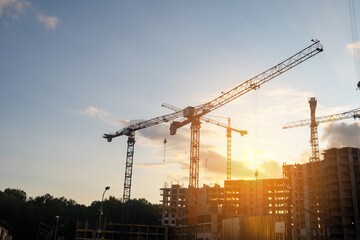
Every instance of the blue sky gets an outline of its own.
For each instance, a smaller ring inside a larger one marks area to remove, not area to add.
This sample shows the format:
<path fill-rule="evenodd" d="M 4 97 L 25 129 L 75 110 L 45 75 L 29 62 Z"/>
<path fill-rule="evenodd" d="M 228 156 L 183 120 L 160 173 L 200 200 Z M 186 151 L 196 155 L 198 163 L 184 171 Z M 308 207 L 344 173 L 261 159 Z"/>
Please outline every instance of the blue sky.
<path fill-rule="evenodd" d="M 281 163 L 307 162 L 310 152 L 310 131 L 307 127 L 283 130 L 282 126 L 287 122 L 309 118 L 308 97 L 318 98 L 318 116 L 342 112 L 359 107 L 359 91 L 355 91 L 357 82 L 355 74 L 354 58 L 349 50 L 353 43 L 351 36 L 348 2 L 331 0 L 315 1 L 156 1 L 56 1 L 0 0 L 0 128 L 2 135 L 0 142 L 0 190 L 10 187 L 25 190 L 30 197 L 49 193 L 57 197 L 64 196 L 85 204 L 99 199 L 105 186 L 110 185 L 109 195 L 122 198 L 126 149 L 126 137 L 119 137 L 109 144 L 102 138 L 102 134 L 116 132 L 131 121 L 148 119 L 170 112 L 160 104 L 168 103 L 178 107 L 194 106 L 211 100 L 227 90 L 275 65 L 309 45 L 312 38 L 320 39 L 324 46 L 324 52 L 262 86 L 259 90 L 249 93 L 210 114 L 230 118 L 234 127 L 247 130 L 249 134 L 243 137 L 233 134 L 233 179 L 252 179 L 257 168 L 260 172 L 260 178 L 281 177 Z M 176 136 L 169 136 L 168 123 L 136 132 L 137 141 L 135 146 L 132 197 L 144 197 L 156 204 L 159 200 L 159 188 L 172 183 L 188 184 L 189 140 L 189 126 L 183 127 Z M 203 123 L 202 127 L 200 184 L 222 184 L 226 175 L 226 130 Z M 319 132 L 321 149 L 336 146 L 359 146 L 357 123 L 350 119 L 341 123 L 320 125 Z M 165 164 L 163 161 L 164 138 L 168 139 Z"/>

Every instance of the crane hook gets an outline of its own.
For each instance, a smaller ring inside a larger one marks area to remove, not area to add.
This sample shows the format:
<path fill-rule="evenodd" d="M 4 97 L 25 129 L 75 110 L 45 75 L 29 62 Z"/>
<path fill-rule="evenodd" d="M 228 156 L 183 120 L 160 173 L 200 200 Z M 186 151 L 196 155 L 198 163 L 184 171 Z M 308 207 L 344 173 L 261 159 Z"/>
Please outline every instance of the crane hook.
<path fill-rule="evenodd" d="M 164 142 L 164 153 L 163 162 L 165 162 L 165 153 L 167 140 L 165 137 Z"/>

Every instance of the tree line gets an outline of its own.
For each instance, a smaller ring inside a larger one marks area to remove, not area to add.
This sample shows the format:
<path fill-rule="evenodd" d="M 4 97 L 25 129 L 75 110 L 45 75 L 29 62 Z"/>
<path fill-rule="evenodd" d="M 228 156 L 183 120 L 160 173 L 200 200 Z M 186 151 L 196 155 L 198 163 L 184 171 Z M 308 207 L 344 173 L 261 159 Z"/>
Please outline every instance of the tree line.
<path fill-rule="evenodd" d="M 17 189 L 6 189 L 0 192 L 0 225 L 6 226 L 14 240 L 29 240 L 44 239 L 43 235 L 48 231 L 53 230 L 56 224 L 56 216 L 59 216 L 58 221 L 59 236 L 64 236 L 64 239 L 75 240 L 77 221 L 98 221 L 99 217 L 99 212 L 101 201 L 94 201 L 88 206 L 77 203 L 73 200 L 62 197 L 58 198 L 54 197 L 48 193 L 42 196 L 32 197 L 28 197 L 25 191 Z M 159 225 L 158 205 L 152 204 L 145 199 L 132 199 L 130 202 L 130 208 L 129 223 L 135 224 L 154 225 Z M 103 203 L 103 217 L 106 217 L 106 222 L 121 223 L 122 201 L 110 195 L 109 199 L 105 199 Z"/>

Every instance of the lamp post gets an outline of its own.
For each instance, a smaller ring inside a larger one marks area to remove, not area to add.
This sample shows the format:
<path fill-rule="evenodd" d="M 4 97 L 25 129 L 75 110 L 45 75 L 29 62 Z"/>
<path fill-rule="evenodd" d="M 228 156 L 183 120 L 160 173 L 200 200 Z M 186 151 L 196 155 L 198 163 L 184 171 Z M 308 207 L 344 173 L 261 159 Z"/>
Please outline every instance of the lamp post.
<path fill-rule="evenodd" d="M 58 225 L 59 216 L 55 216 L 56 218 L 56 223 L 55 234 L 55 238 L 53 239 L 57 240 L 57 237 Z"/>
<path fill-rule="evenodd" d="M 101 205 L 100 208 L 99 225 L 97 233 L 97 238 L 98 240 L 101 232 L 101 222 L 103 211 L 103 200 L 105 192 L 111 188 L 108 186 L 106 187 L 105 188 L 105 189 L 102 195 Z"/>

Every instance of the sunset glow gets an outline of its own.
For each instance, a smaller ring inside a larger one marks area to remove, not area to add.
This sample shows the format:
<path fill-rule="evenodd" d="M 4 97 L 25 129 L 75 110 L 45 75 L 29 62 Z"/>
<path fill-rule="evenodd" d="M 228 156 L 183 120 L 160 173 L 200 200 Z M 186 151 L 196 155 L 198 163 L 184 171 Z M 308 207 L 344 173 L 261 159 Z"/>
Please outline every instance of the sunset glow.
<path fill-rule="evenodd" d="M 317 116 L 325 115 L 353 109 L 360 106 L 359 91 L 356 91 L 356 79 L 353 56 L 349 50 L 358 49 L 359 44 L 351 41 L 347 5 L 340 1 L 215 1 L 120 1 L 48 1 L 12 0 L 0 5 L 1 54 L 0 59 L 0 107 L 1 111 L 0 126 L 3 137 L 0 141 L 0 189 L 11 187 L 25 190 L 31 196 L 49 193 L 55 196 L 63 196 L 88 204 L 99 198 L 104 186 L 111 186 L 108 194 L 121 199 L 123 195 L 128 136 L 124 135 L 114 138 L 110 144 L 102 134 L 115 133 L 132 124 L 175 112 L 160 105 L 167 103 L 182 109 L 191 106 L 199 106 L 208 102 L 286 59 L 312 43 L 311 39 L 320 39 L 325 51 L 281 75 L 220 107 L 209 114 L 222 117 L 214 119 L 225 124 L 231 118 L 231 127 L 249 133 L 243 136 L 233 130 L 231 142 L 232 179 L 254 179 L 254 172 L 258 168 L 260 178 L 281 178 L 281 164 L 307 162 L 311 153 L 309 127 L 281 129 L 286 122 L 310 118 L 308 98 L 318 97 Z M 154 204 L 159 202 L 159 189 L 166 184 L 177 183 L 187 186 L 189 182 L 190 150 L 190 124 L 182 126 L 175 135 L 170 135 L 170 122 L 183 120 L 179 118 L 138 130 L 135 134 L 133 178 L 131 193 L 133 198 L 145 198 Z M 226 129 L 201 120 L 200 137 L 200 183 L 212 185 L 216 183 L 223 184 L 227 173 L 227 144 Z M 358 146 L 359 142 L 354 120 L 349 119 L 341 122 L 318 126 L 320 150 L 339 145 Z"/>

